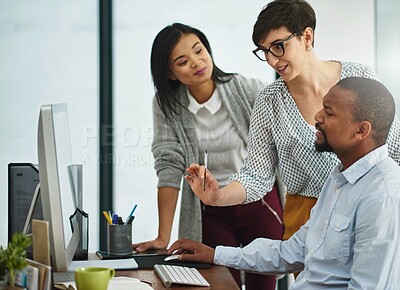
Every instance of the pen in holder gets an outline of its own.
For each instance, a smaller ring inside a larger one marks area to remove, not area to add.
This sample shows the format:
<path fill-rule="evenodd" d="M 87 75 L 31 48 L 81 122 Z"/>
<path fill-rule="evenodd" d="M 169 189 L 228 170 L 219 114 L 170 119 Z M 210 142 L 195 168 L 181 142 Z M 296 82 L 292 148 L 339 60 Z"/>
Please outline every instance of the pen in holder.
<path fill-rule="evenodd" d="M 132 253 L 132 223 L 126 224 L 113 224 L 107 223 L 107 250 L 110 255 L 126 255 Z"/>

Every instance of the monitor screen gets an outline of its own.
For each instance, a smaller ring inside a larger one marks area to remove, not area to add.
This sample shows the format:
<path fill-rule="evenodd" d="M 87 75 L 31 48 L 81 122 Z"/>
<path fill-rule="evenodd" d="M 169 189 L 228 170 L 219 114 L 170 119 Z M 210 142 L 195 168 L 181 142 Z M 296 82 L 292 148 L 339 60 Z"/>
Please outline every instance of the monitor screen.
<path fill-rule="evenodd" d="M 77 224 L 72 224 L 73 220 L 70 218 L 76 210 L 76 206 L 70 183 L 68 171 L 68 166 L 72 165 L 72 158 L 67 105 L 65 104 L 43 105 L 40 111 L 38 129 L 38 156 L 40 187 L 44 220 L 49 221 L 50 249 L 52 260 L 52 266 L 55 271 L 66 271 L 68 268 L 76 251 L 79 240 L 79 232 Z"/>

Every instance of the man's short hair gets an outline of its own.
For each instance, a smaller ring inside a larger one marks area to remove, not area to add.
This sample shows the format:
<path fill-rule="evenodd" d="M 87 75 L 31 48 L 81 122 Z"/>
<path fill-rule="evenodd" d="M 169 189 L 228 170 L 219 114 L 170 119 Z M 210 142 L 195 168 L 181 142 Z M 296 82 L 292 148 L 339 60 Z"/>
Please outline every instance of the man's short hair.
<path fill-rule="evenodd" d="M 352 109 L 353 113 L 353 121 L 358 122 L 367 121 L 371 123 L 372 129 L 372 137 L 379 146 L 386 143 L 387 138 L 390 128 L 395 116 L 395 105 L 393 97 L 386 87 L 378 81 L 371 79 L 359 77 L 349 77 L 339 81 L 336 85 L 343 89 L 348 90 L 354 93 L 355 97 Z"/>

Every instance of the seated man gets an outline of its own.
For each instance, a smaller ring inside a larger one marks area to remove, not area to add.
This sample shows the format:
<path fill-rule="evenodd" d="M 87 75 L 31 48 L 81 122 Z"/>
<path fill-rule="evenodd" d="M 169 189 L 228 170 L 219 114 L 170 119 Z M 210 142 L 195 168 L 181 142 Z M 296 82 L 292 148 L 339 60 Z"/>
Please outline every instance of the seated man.
<path fill-rule="evenodd" d="M 326 181 L 317 203 L 312 210 L 310 220 L 303 226 L 287 241 L 273 240 L 261 238 L 255 240 L 244 248 L 218 246 L 215 250 L 199 243 L 188 240 L 178 240 L 170 247 L 169 252 L 183 253 L 178 258 L 182 261 L 207 262 L 245 270 L 273 274 L 302 271 L 290 289 L 399 289 L 400 281 L 400 168 L 388 155 L 388 148 L 385 143 L 395 114 L 395 108 L 392 96 L 382 84 L 373 80 L 361 78 L 347 78 L 338 82 L 323 99 L 323 109 L 315 115 L 317 133 L 315 146 L 318 151 L 334 152 L 341 162 Z M 194 178 L 188 178 L 193 188 L 202 188 L 204 168 L 194 164 L 188 171 Z M 212 175 L 207 173 L 208 186 L 213 187 L 216 182 Z M 209 192 L 205 192 L 209 199 L 217 199 Z"/>

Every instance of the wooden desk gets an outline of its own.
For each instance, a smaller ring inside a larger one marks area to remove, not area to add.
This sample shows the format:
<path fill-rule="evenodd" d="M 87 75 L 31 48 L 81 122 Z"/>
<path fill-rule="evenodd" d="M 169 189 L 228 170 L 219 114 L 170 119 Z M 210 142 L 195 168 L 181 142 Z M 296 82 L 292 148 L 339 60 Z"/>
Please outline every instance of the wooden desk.
<path fill-rule="evenodd" d="M 203 276 L 209 283 L 212 286 L 208 287 L 201 287 L 189 286 L 177 284 L 173 284 L 171 287 L 172 289 L 189 290 L 211 289 L 220 290 L 240 290 L 236 283 L 228 268 L 221 266 L 217 266 L 213 265 L 210 269 L 198 269 Z M 116 271 L 116 276 L 124 276 L 136 278 L 143 281 L 150 282 L 152 287 L 156 290 L 162 290 L 169 289 L 164 286 L 161 280 L 153 269 L 137 269 L 139 270 Z M 89 253 L 89 259 L 99 259 L 95 253 Z M 161 253 L 165 253 L 165 250 L 155 250 L 156 252 Z"/>
<path fill-rule="evenodd" d="M 190 290 L 210 289 L 221 290 L 239 290 L 239 289 L 228 268 L 221 266 L 213 266 L 208 269 L 199 269 L 199 271 L 210 284 L 210 287 L 201 287 L 189 286 L 174 284 L 171 287 L 171 289 Z M 140 280 L 152 283 L 152 287 L 157 290 L 164 290 L 166 289 L 161 281 L 155 271 L 150 269 L 141 270 L 119 271 L 116 272 L 116 276 L 126 276 L 136 278 Z"/>

